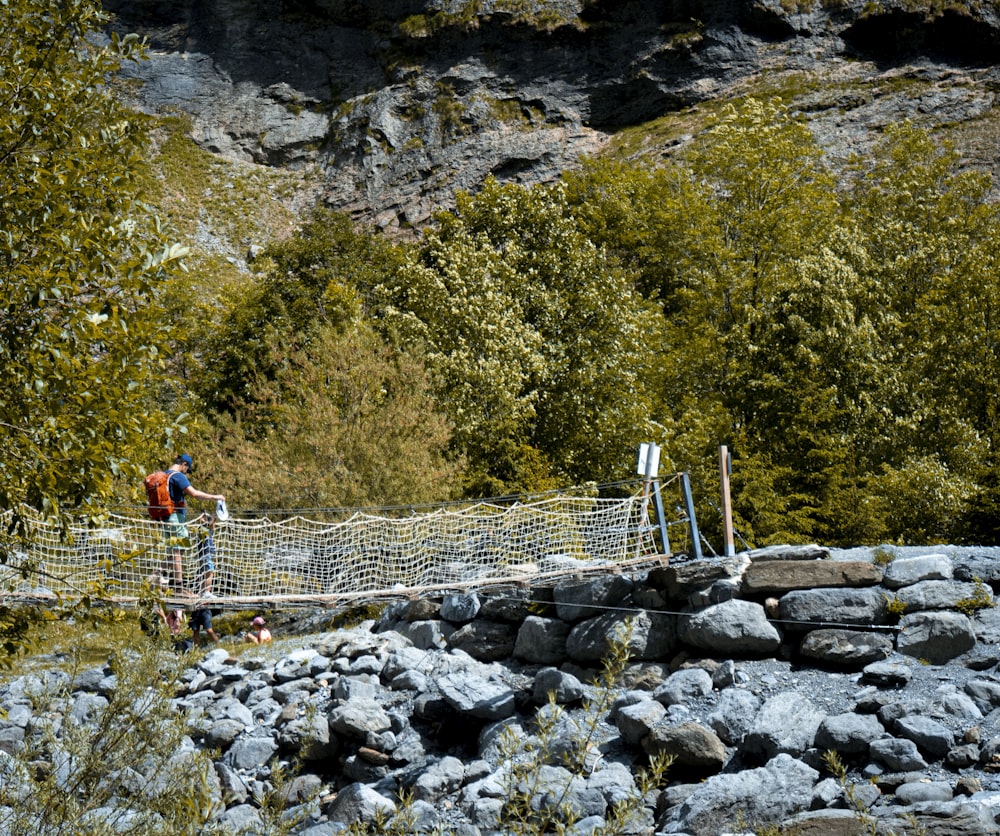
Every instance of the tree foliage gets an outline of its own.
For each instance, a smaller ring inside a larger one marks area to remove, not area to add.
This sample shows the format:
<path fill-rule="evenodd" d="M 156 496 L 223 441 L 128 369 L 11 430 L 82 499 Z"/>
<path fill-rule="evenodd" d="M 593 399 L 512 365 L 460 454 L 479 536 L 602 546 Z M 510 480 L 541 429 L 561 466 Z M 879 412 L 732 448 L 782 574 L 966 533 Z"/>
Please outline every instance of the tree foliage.
<path fill-rule="evenodd" d="M 23 502 L 55 515 L 61 507 L 100 507 L 111 495 L 115 474 L 133 472 L 129 451 L 163 421 L 152 421 L 143 386 L 156 370 L 162 336 L 154 305 L 156 286 L 181 250 L 168 245 L 148 207 L 142 204 L 136 181 L 144 139 L 141 123 L 117 103 L 106 82 L 122 61 L 139 59 L 142 46 L 131 36 L 102 43 L 96 34 L 106 18 L 92 0 L 13 0 L 0 6 L 0 99 L 5 117 L 0 122 L 0 360 L 6 379 L 0 401 L 0 444 L 5 452 L 0 467 L 0 508 L 15 508 Z"/>
<path fill-rule="evenodd" d="M 368 325 L 356 324 L 341 330 L 328 325 L 317 328 L 309 345 L 288 353 L 279 343 L 273 380 L 264 375 L 254 378 L 248 404 L 233 415 L 218 416 L 201 459 L 215 483 L 225 485 L 229 494 L 239 498 L 239 507 L 272 510 L 316 509 L 424 503 L 449 499 L 459 476 L 461 460 L 454 461 L 449 452 L 450 426 L 433 397 L 429 379 L 419 359 L 391 348 Z"/>
<path fill-rule="evenodd" d="M 989 403 L 996 397 L 988 350 L 990 328 L 960 314 L 984 306 L 989 314 L 996 278 L 989 241 L 996 228 L 996 207 L 987 203 L 988 179 L 977 173 L 960 173 L 955 154 L 907 124 L 891 128 L 870 162 L 860 162 L 852 190 L 838 195 L 812 140 L 780 108 L 768 114 L 755 106 L 736 118 L 741 130 L 716 133 L 692 157 L 694 177 L 714 184 L 726 241 L 754 243 L 738 263 L 747 317 L 741 329 L 721 324 L 713 329 L 727 353 L 715 360 L 731 371 L 722 398 L 733 421 L 731 435 L 743 456 L 736 504 L 751 527 L 755 514 L 741 504 L 743 491 L 763 478 L 775 488 L 772 508 L 782 508 L 786 527 L 760 526 L 765 539 L 813 539 L 848 543 L 886 538 L 922 541 L 955 536 L 974 490 L 976 453 L 990 448 L 996 435 L 978 418 L 990 410 L 969 406 Z M 754 157 L 743 128 L 767 137 Z M 755 205 L 768 220 L 758 221 L 754 201 L 739 195 L 769 195 L 770 204 Z M 795 139 L 792 144 L 773 142 L 775 130 Z M 767 275 L 771 263 L 771 282 L 745 279 Z M 986 363 L 977 374 L 967 359 Z M 775 173 L 789 185 L 771 187 Z M 721 311 L 728 311 L 733 301 L 726 296 Z M 930 503 L 914 501 L 916 494 L 933 499 Z M 757 114 L 773 127 L 764 131 Z"/>
<path fill-rule="evenodd" d="M 561 483 L 621 478 L 631 467 L 637 438 L 646 435 L 650 398 L 643 379 L 654 363 L 660 322 L 617 264 L 583 234 L 570 213 L 563 187 L 529 189 L 487 181 L 477 196 L 460 195 L 456 211 L 440 215 L 437 227 L 427 232 L 417 252 L 391 283 L 383 286 L 386 326 L 410 345 L 420 345 L 440 382 L 442 397 L 455 424 L 458 448 L 469 455 L 468 492 L 484 495 L 549 487 L 542 474 Z"/>
<path fill-rule="evenodd" d="M 289 239 L 268 248 L 242 293 L 196 302 L 211 310 L 211 326 L 187 333 L 156 300 L 179 250 L 169 246 L 138 189 L 144 127 L 117 104 L 106 82 L 121 61 L 142 57 L 137 40 L 97 37 L 105 18 L 93 3 L 13 0 L 0 13 L 4 49 L 0 88 L 9 116 L 0 127 L 1 270 L 0 349 L 9 380 L 0 404 L 0 433 L 5 449 L 0 507 L 101 507 L 141 453 L 161 451 L 174 428 L 161 414 L 205 406 L 203 462 L 238 507 L 413 504 L 456 495 L 493 495 L 629 477 L 640 440 L 661 443 L 664 469 L 688 469 L 702 498 L 702 528 L 713 537 L 716 447 L 723 442 L 734 452 L 733 500 L 740 533 L 757 543 L 822 539 L 831 542 L 979 537 L 995 529 L 1000 490 L 994 477 L 998 428 L 998 215 L 987 176 L 963 170 L 955 151 L 907 123 L 891 127 L 870 156 L 837 173 L 804 123 L 777 101 L 739 101 L 671 160 L 657 166 L 593 160 L 558 184 L 528 188 L 487 181 L 476 194 L 464 194 L 412 243 L 393 242 L 332 212 L 318 211 Z M 174 355 L 160 367 L 168 341 Z"/>
<path fill-rule="evenodd" d="M 840 179 L 804 123 L 779 102 L 749 99 L 729 108 L 680 155 L 658 167 L 597 159 L 554 186 L 526 188 L 487 181 L 477 194 L 459 194 L 455 211 L 441 213 L 415 244 L 389 244 L 330 213 L 317 214 L 295 238 L 269 251 L 271 270 L 255 291 L 234 304 L 201 382 L 206 401 L 230 412 L 240 438 L 264 456 L 251 470 L 284 472 L 286 461 L 351 462 L 351 472 L 381 485 L 367 456 L 400 455 L 403 446 L 376 447 L 335 429 L 325 455 L 317 438 L 292 455 L 293 438 L 306 439 L 306 423 L 297 424 L 288 405 L 340 427 L 314 393 L 333 403 L 339 345 L 362 323 L 427 371 L 428 414 L 447 415 L 451 439 L 422 470 L 455 476 L 464 495 L 497 495 L 589 481 L 613 481 L 631 475 L 636 443 L 655 439 L 664 450 L 662 468 L 691 471 L 704 531 L 715 537 L 716 446 L 725 442 L 734 454 L 733 501 L 739 531 L 754 543 L 813 540 L 835 543 L 970 537 L 989 531 L 1000 496 L 992 475 L 997 435 L 996 322 L 998 217 L 987 176 L 962 171 L 954 151 L 906 123 L 890 129 L 869 159 L 855 161 Z M 400 402 L 370 410 L 367 426 L 403 423 Z M 311 496 L 387 498 L 389 493 L 356 487 Z M 309 471 L 290 466 L 281 490 L 299 497 L 292 484 Z M 398 496 L 425 495 L 411 481 Z"/>
<path fill-rule="evenodd" d="M 206 347 L 203 366 L 192 376 L 191 385 L 214 415 L 201 460 L 239 507 L 270 510 L 411 504 L 450 498 L 462 458 L 449 449 L 451 427 L 434 395 L 420 353 L 394 350 L 375 329 L 373 288 L 401 263 L 404 247 L 353 226 L 348 217 L 319 209 L 293 238 L 272 245 L 264 255 L 261 279 L 242 297 L 230 299 L 220 328 Z"/>
<path fill-rule="evenodd" d="M 383 237 L 355 228 L 347 216 L 317 209 L 295 236 L 270 246 L 262 256 L 261 279 L 240 297 L 228 300 L 222 324 L 204 349 L 202 366 L 192 374 L 192 387 L 210 409 L 233 413 L 254 399 L 251 387 L 261 379 L 272 380 L 280 374 L 284 351 L 293 352 L 310 344 L 318 330 L 327 327 L 342 329 L 358 319 L 370 302 L 370 289 L 381 282 L 385 274 L 394 271 L 402 259 L 400 248 Z"/>
<path fill-rule="evenodd" d="M 652 170 L 599 162 L 568 178 L 574 210 L 590 236 L 631 268 L 637 286 L 660 304 L 666 324 L 655 417 L 662 430 L 659 440 L 673 465 L 694 471 L 696 484 L 714 492 L 714 448 L 724 442 L 735 452 L 734 505 L 740 530 L 756 542 L 814 539 L 846 543 L 957 536 L 972 505 L 977 507 L 975 529 L 983 532 L 991 501 L 978 498 L 975 485 L 988 481 L 995 443 L 995 312 L 997 207 L 989 202 L 989 178 L 961 170 L 955 152 L 908 124 L 892 127 L 871 157 L 854 162 L 845 187 L 838 190 L 833 172 L 810 132 L 778 102 L 748 101 L 730 108 L 674 162 Z M 704 528 L 712 533 L 716 515 L 705 505 Z M 935 498 L 933 514 L 912 492 Z M 920 525 L 910 512 L 922 507 Z"/>
<path fill-rule="evenodd" d="M 666 320 L 664 356 L 659 382 L 660 406 L 655 416 L 666 431 L 664 446 L 681 468 L 699 471 L 700 483 L 709 484 L 716 445 L 728 442 L 741 458 L 734 503 L 740 523 L 748 535 L 796 540 L 814 527 L 831 466 L 839 457 L 830 441 L 842 431 L 843 417 L 832 378 L 837 350 L 854 336 L 835 331 L 837 325 L 853 321 L 857 277 L 843 264 L 837 248 L 850 244 L 839 230 L 839 209 L 833 190 L 834 179 L 808 129 L 788 115 L 779 102 L 750 101 L 729 108 L 676 165 L 638 175 L 644 217 L 630 227 L 644 230 L 639 285 L 657 297 Z"/>
<path fill-rule="evenodd" d="M 897 418 L 881 458 L 895 466 L 912 457 L 935 456 L 943 466 L 958 473 L 970 473 L 985 451 L 982 441 L 997 438 L 995 418 L 1000 381 L 996 373 L 998 266 L 995 243 L 999 219 L 996 204 L 989 203 L 990 179 L 980 172 L 959 170 L 959 156 L 945 143 L 935 143 L 928 134 L 906 123 L 890 127 L 872 160 L 855 162 L 858 174 L 848 207 L 862 234 L 873 291 L 870 308 L 885 311 L 881 329 L 884 350 L 879 359 L 884 368 L 893 370 L 893 386 L 881 399 Z"/>

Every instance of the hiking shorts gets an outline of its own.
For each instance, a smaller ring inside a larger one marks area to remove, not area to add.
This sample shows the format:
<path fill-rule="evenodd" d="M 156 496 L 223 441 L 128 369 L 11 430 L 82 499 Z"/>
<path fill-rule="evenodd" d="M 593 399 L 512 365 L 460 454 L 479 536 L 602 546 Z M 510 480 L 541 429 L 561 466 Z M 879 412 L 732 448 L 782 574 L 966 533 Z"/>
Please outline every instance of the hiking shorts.
<path fill-rule="evenodd" d="M 169 517 L 164 529 L 164 537 L 167 542 L 176 548 L 182 548 L 188 546 L 189 534 L 186 522 L 186 512 L 174 512 Z"/>
<path fill-rule="evenodd" d="M 206 549 L 201 551 L 199 555 L 202 571 L 207 572 L 214 572 L 215 568 L 214 563 L 214 552 Z"/>
<path fill-rule="evenodd" d="M 204 608 L 194 610 L 190 616 L 189 623 L 192 629 L 197 630 L 203 629 L 207 631 L 212 629 L 212 614 L 210 609 Z"/>

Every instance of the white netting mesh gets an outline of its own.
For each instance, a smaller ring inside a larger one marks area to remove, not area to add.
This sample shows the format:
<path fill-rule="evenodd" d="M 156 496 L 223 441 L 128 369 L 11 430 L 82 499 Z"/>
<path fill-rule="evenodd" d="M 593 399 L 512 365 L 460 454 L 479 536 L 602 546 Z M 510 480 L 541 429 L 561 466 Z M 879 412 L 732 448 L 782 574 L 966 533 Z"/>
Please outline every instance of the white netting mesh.
<path fill-rule="evenodd" d="M 231 518 L 214 529 L 214 594 L 218 599 L 290 601 L 362 599 L 402 590 L 481 586 L 493 582 L 542 575 L 570 574 L 594 565 L 642 562 L 660 558 L 644 493 L 622 498 L 555 496 L 511 505 L 480 503 L 460 508 L 444 507 L 425 513 L 396 517 L 359 513 L 337 522 L 321 522 L 299 517 L 279 521 Z M 2 585 L 21 597 L 76 593 L 95 581 L 107 585 L 112 596 L 121 600 L 137 599 L 163 584 L 178 592 L 172 570 L 173 547 L 179 546 L 183 565 L 183 586 L 200 596 L 204 580 L 197 551 L 208 530 L 202 522 L 188 522 L 188 541 L 169 540 L 168 525 L 139 516 L 110 515 L 98 525 L 70 526 L 66 534 L 35 515 L 25 514 L 26 534 L 0 570 Z"/>

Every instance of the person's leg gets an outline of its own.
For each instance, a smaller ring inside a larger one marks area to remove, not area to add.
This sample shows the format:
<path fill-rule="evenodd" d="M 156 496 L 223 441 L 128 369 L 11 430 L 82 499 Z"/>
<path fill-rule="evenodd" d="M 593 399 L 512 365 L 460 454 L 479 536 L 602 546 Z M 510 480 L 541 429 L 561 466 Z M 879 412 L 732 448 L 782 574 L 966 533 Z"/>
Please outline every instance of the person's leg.
<path fill-rule="evenodd" d="M 211 638 L 214 643 L 219 643 L 219 639 L 213 628 L 211 610 L 205 609 L 202 614 L 202 622 L 206 635 Z"/>
<path fill-rule="evenodd" d="M 201 593 L 209 596 L 212 592 L 212 587 L 214 576 L 214 547 L 209 534 L 209 538 L 202 542 L 199 547 L 199 553 L 201 574 L 202 578 L 201 583 Z"/>
<path fill-rule="evenodd" d="M 182 551 L 178 548 L 173 548 L 173 562 L 172 569 L 175 589 L 182 592 L 184 588 L 183 579 L 183 566 Z"/>
<path fill-rule="evenodd" d="M 173 548 L 173 532 L 174 526 L 169 520 L 159 523 L 162 527 L 162 540 L 165 551 L 165 557 L 159 571 L 158 583 L 161 588 L 160 592 L 165 592 L 166 588 L 171 584 L 174 573 Z"/>
<path fill-rule="evenodd" d="M 184 586 L 183 567 L 183 553 L 189 541 L 189 535 L 186 523 L 186 515 L 181 512 L 176 512 L 169 517 L 169 523 L 168 527 L 171 538 L 172 552 L 172 570 L 174 586 L 178 593 L 191 594 Z"/>

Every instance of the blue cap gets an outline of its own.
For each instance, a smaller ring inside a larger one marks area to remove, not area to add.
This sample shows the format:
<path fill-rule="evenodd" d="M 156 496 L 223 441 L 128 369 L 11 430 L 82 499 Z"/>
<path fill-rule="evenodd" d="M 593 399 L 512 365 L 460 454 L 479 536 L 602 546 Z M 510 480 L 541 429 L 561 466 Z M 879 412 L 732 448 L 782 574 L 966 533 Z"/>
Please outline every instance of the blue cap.
<path fill-rule="evenodd" d="M 185 453 L 180 456 L 180 459 L 187 464 L 189 470 L 193 470 L 193 459 L 189 454 Z"/>

